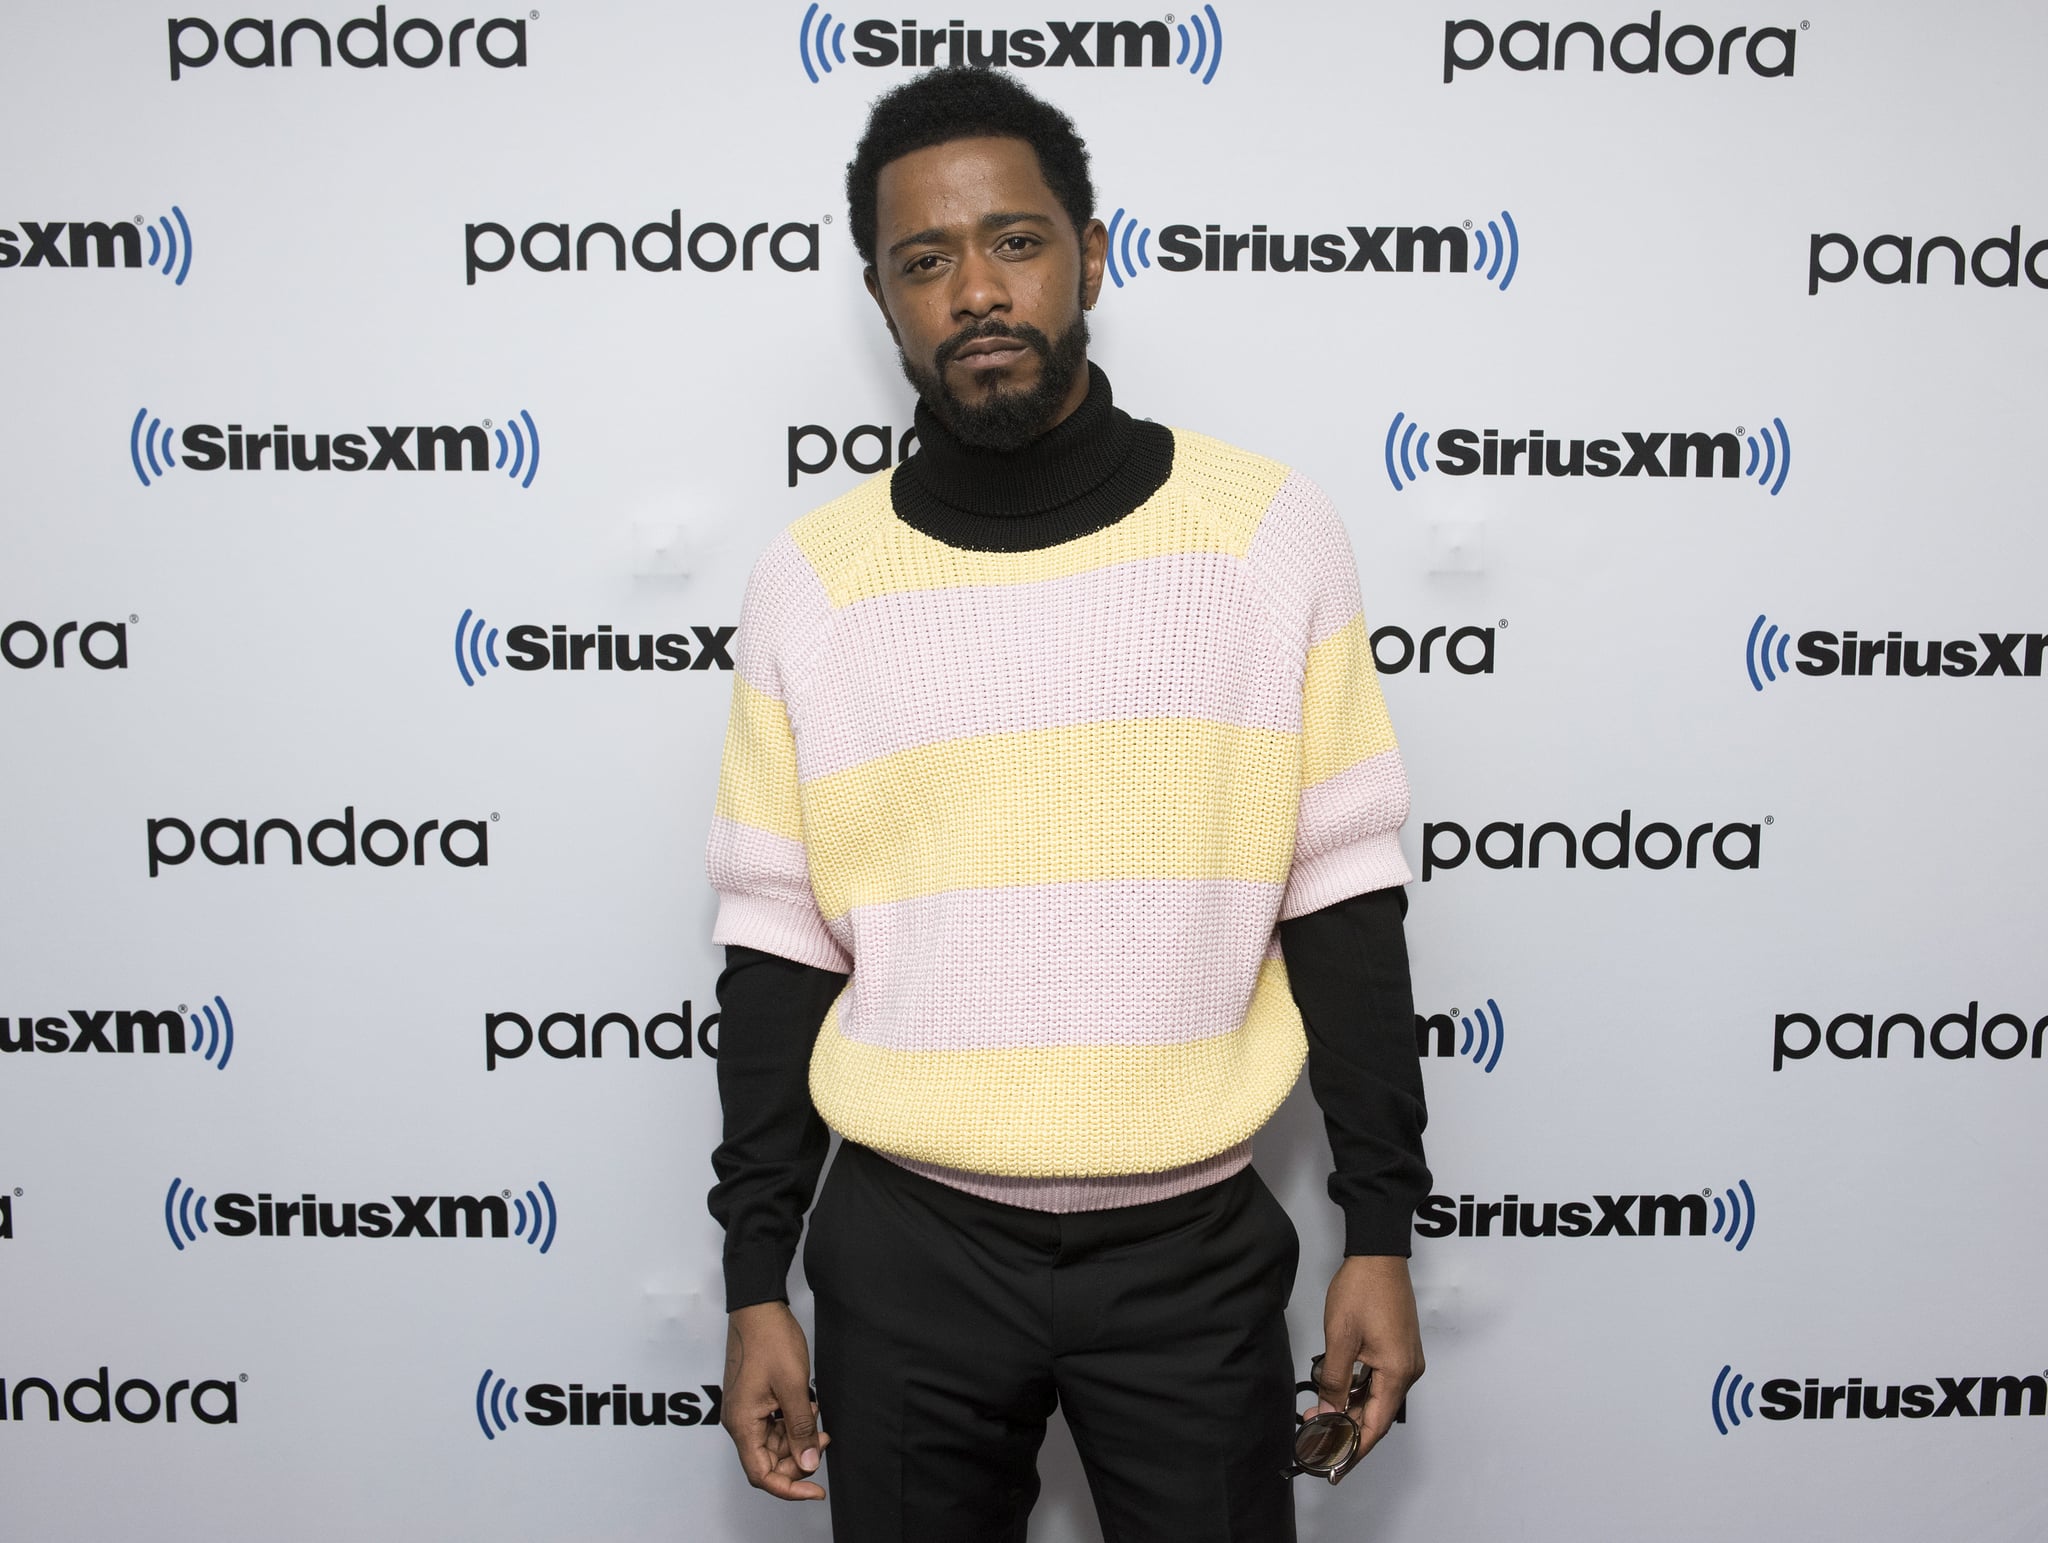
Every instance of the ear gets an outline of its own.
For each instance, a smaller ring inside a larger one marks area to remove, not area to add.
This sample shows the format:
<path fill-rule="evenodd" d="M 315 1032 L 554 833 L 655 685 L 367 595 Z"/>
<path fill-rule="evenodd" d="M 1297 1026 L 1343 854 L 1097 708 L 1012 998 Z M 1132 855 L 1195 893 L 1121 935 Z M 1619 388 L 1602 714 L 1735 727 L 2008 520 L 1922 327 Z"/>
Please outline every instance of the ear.
<path fill-rule="evenodd" d="M 1108 238 L 1106 228 L 1099 219 L 1091 219 L 1080 233 L 1083 276 L 1082 297 L 1084 308 L 1092 309 L 1098 298 L 1105 271 Z"/>
<path fill-rule="evenodd" d="M 901 348 L 901 341 L 883 295 L 875 267 L 871 264 L 863 269 L 863 278 L 867 289 L 881 313 L 886 327 L 893 341 Z"/>

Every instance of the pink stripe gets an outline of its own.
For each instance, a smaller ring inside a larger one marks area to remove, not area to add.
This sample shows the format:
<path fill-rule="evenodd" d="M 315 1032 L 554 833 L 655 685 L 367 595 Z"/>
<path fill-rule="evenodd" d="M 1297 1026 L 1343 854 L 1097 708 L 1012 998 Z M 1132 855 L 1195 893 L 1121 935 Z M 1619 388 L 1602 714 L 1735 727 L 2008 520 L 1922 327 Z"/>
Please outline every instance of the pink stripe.
<path fill-rule="evenodd" d="M 1360 762 L 1302 791 L 1297 821 L 1295 862 L 1339 848 L 1372 834 L 1396 830 L 1405 822 L 1409 811 L 1409 789 L 1399 749 L 1390 749 Z"/>
<path fill-rule="evenodd" d="M 1289 919 L 1361 893 L 1411 882 L 1412 875 L 1399 846 L 1398 831 L 1409 813 L 1409 790 L 1399 749 L 1381 752 L 1303 791 L 1297 824 L 1296 847 L 1280 914 Z"/>
<path fill-rule="evenodd" d="M 1286 635 L 1305 639 L 1304 647 L 1315 645 L 1338 630 L 1362 609 L 1357 570 L 1348 534 L 1335 507 L 1319 486 L 1298 471 L 1290 472 L 1276 492 L 1255 533 L 1248 554 L 1249 565 L 1270 593 L 1277 618 Z"/>
<path fill-rule="evenodd" d="M 712 935 L 714 944 L 734 944 L 759 949 L 794 961 L 844 973 L 852 972 L 852 961 L 833 939 L 814 909 L 808 910 L 758 896 L 727 894 L 722 896 Z"/>
<path fill-rule="evenodd" d="M 955 891 L 857 909 L 850 913 L 858 972 L 840 1005 L 839 1032 L 866 1045 L 917 1051 L 1183 1043 L 1229 1032 L 1242 1025 L 1278 914 L 1281 887 L 1245 880 L 1168 880 L 1096 881 Z"/>
<path fill-rule="evenodd" d="M 1359 894 L 1409 883 L 1412 876 L 1399 846 L 1398 835 L 1390 830 L 1308 860 L 1297 859 L 1282 906 L 1282 918 L 1290 919 Z"/>
<path fill-rule="evenodd" d="M 792 903 L 815 905 L 803 843 L 723 816 L 714 815 L 707 840 L 706 869 L 712 886 L 722 891 L 760 893 Z"/>
<path fill-rule="evenodd" d="M 841 609 L 789 704 L 798 724 L 799 776 L 806 781 L 906 748 L 975 735 L 1152 716 L 1201 718 L 1239 727 L 1300 730 L 1300 664 L 1275 637 L 1269 609 L 1241 561 L 1223 553 L 1195 552 L 1150 557 L 1041 582 L 897 592 Z"/>
<path fill-rule="evenodd" d="M 786 528 L 760 555 L 748 579 L 733 648 L 734 669 L 756 689 L 779 700 L 787 698 L 787 685 L 780 670 L 790 658 L 801 654 L 805 639 L 815 637 L 830 618 L 830 602 L 818 577 Z"/>
<path fill-rule="evenodd" d="M 821 918 L 811 886 L 802 844 L 722 816 L 714 816 L 707 845 L 706 866 L 713 887 L 720 893 L 721 902 L 711 941 L 753 947 L 828 969 L 851 971 L 851 958 Z"/>
<path fill-rule="evenodd" d="M 1252 1153 L 1249 1139 L 1210 1158 L 1179 1168 L 1151 1174 L 1057 1178 L 1022 1178 L 969 1173 L 881 1153 L 905 1169 L 979 1197 L 1032 1210 L 1061 1213 L 1098 1210 L 1145 1203 L 1187 1193 L 1221 1181 L 1248 1166 Z"/>

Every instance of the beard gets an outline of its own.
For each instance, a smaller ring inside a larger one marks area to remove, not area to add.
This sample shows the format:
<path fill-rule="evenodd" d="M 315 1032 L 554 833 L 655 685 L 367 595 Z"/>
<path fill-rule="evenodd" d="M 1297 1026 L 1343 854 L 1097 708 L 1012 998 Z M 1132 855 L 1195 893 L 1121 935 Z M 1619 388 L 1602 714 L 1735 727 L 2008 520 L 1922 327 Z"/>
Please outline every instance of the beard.
<path fill-rule="evenodd" d="M 931 370 L 913 361 L 906 351 L 899 355 L 905 375 L 933 415 L 963 443 L 990 450 L 1013 451 L 1024 447 L 1050 427 L 1085 362 L 1089 338 L 1084 315 L 1077 314 L 1073 324 L 1055 341 L 1030 324 L 1007 324 L 993 317 L 959 331 L 936 349 Z M 992 379 L 978 386 L 970 398 L 954 392 L 946 382 L 945 369 L 960 348 L 973 341 L 993 337 L 1013 338 L 1025 344 L 1039 359 L 1037 382 L 1027 389 L 1012 389 Z"/>

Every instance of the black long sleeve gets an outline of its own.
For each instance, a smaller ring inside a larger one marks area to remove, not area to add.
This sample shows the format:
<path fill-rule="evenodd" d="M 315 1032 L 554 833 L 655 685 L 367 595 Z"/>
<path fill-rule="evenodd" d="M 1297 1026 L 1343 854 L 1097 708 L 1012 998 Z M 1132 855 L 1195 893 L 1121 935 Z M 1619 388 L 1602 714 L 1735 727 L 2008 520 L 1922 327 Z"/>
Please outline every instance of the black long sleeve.
<path fill-rule="evenodd" d="M 1407 905 L 1406 889 L 1397 887 L 1356 896 L 1279 924 L 1292 992 L 1306 1025 L 1310 1089 L 1323 1113 L 1335 1167 L 1327 1188 L 1345 1216 L 1345 1255 L 1410 1255 L 1413 1212 L 1428 1196 L 1431 1180 L 1421 1137 L 1428 1118 L 1414 1028 L 1412 992 L 1403 926 Z"/>
<path fill-rule="evenodd" d="M 711 1159 L 718 1181 L 708 1195 L 709 1210 L 725 1229 L 723 1264 L 727 1311 L 787 1297 L 787 1276 L 828 1147 L 829 1133 L 808 1092 L 808 1063 L 817 1032 L 847 975 L 743 946 L 729 945 L 716 988 L 721 1023 L 718 1083 L 723 1115 L 723 1136 Z"/>

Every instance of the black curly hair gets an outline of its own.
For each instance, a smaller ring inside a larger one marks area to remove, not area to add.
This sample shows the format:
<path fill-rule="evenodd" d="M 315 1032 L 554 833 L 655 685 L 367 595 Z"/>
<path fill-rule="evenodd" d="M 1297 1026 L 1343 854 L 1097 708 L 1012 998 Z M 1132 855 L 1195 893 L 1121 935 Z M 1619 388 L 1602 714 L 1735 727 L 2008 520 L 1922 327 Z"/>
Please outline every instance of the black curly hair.
<path fill-rule="evenodd" d="M 998 136 L 1022 139 L 1034 148 L 1044 180 L 1069 216 L 1077 233 L 1094 217 L 1094 197 L 1086 147 L 1067 115 L 1032 94 L 1009 76 L 987 67 L 956 66 L 933 69 L 877 98 L 845 176 L 852 237 L 864 263 L 873 265 L 876 243 L 878 177 L 884 165 L 914 151 L 968 137 Z"/>

